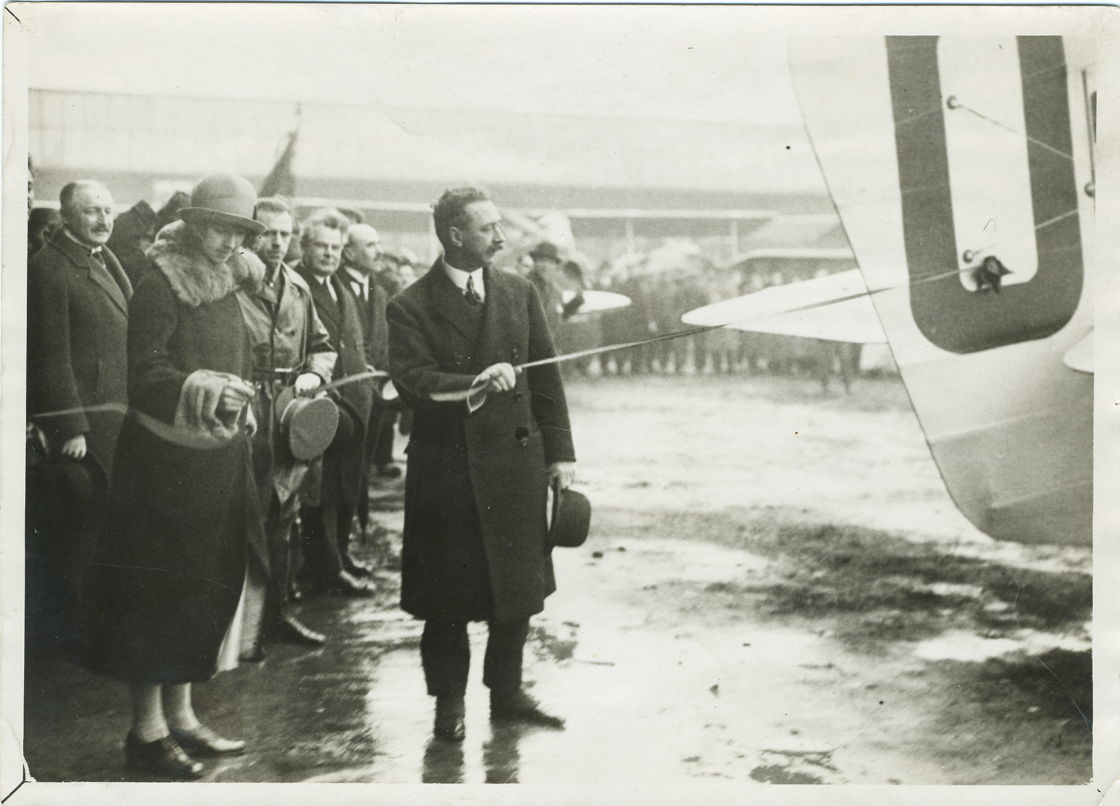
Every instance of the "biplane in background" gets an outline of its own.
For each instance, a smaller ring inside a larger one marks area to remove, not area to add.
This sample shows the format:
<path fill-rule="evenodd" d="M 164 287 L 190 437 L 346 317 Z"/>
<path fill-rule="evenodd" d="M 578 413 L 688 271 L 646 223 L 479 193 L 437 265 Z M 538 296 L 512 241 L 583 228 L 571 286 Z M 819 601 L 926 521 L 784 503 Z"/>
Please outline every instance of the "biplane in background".
<path fill-rule="evenodd" d="M 735 328 L 848 342 L 887 340 L 932 453 L 952 499 L 973 524 L 996 539 L 1088 545 L 1092 537 L 1093 378 L 1092 373 L 1095 84 L 1092 43 L 1055 37 L 883 37 L 790 39 L 791 73 L 808 134 L 859 267 L 766 290 L 685 314 L 685 323 L 732 322 Z"/>

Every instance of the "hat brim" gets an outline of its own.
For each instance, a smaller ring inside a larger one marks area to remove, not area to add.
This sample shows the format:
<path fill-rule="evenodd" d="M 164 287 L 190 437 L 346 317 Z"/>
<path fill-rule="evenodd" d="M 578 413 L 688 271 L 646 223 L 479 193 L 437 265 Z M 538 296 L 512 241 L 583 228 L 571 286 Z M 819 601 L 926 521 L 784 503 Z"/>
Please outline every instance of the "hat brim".
<path fill-rule="evenodd" d="M 198 207 L 185 207 L 178 210 L 178 215 L 182 220 L 193 223 L 202 224 L 213 222 L 221 222 L 244 230 L 250 234 L 257 235 L 264 231 L 265 227 L 262 223 L 250 218 L 208 208 Z"/>

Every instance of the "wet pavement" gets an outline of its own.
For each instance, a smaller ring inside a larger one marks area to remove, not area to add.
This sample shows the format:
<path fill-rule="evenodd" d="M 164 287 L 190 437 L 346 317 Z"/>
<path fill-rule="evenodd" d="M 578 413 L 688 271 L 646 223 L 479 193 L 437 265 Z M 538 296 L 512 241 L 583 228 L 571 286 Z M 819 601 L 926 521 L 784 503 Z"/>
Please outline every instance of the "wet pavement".
<path fill-rule="evenodd" d="M 596 507 L 588 545 L 554 552 L 560 589 L 532 624 L 525 671 L 537 697 L 568 720 L 565 731 L 491 723 L 479 669 L 486 627 L 471 629 L 475 662 L 467 699 L 466 740 L 460 745 L 431 739 L 432 703 L 425 691 L 417 652 L 421 625 L 396 608 L 398 578 L 393 568 L 401 523 L 401 481 L 375 485 L 376 527 L 357 551 L 381 564 L 376 599 L 316 598 L 301 604 L 300 618 L 331 638 L 321 650 L 270 644 L 264 663 L 239 667 L 195 688 L 196 711 L 218 732 L 250 742 L 249 754 L 207 765 L 206 782 L 500 783 L 672 787 L 693 783 L 820 784 L 1082 783 L 1090 777 L 1092 697 L 1088 625 L 1091 603 L 1090 555 L 1084 550 L 994 543 L 955 517 L 900 390 L 887 381 L 861 384 L 851 398 L 817 396 L 804 387 L 755 379 L 690 378 L 575 381 L 570 390 L 583 485 Z M 86 673 L 59 657 L 32 656 L 27 665 L 25 742 L 31 773 L 41 781 L 128 781 L 121 749 L 130 714 L 125 687 Z M 635 400 L 637 388 L 657 393 Z"/>

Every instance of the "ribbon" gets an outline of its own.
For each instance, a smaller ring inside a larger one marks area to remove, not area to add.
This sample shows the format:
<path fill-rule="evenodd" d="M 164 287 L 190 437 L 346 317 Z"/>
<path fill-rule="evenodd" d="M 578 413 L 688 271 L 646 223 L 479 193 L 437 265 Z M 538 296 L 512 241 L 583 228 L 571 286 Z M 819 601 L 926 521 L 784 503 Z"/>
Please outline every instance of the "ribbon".
<path fill-rule="evenodd" d="M 720 329 L 747 321 L 811 310 L 920 284 L 957 276 L 975 269 L 969 268 L 943 272 L 919 277 L 909 283 L 879 288 L 828 299 L 776 311 L 751 316 L 712 325 L 705 325 L 653 336 L 634 341 L 596 347 L 513 365 L 515 372 L 530 368 L 561 363 L 610 352 L 626 350 L 650 344 L 684 338 Z M 485 403 L 488 382 L 482 380 L 480 375 L 475 377 L 466 389 L 428 394 L 428 398 L 435 402 L 457 402 L 466 401 L 469 412 L 473 414 Z"/>
<path fill-rule="evenodd" d="M 131 419 L 162 440 L 186 448 L 197 450 L 213 450 L 225 447 L 249 437 L 249 433 L 243 428 L 237 436 L 230 440 L 221 441 L 209 435 L 177 428 L 134 408 L 118 403 L 105 403 L 91 406 L 37 413 L 28 418 L 34 420 L 79 414 L 100 413 L 115 413 Z"/>

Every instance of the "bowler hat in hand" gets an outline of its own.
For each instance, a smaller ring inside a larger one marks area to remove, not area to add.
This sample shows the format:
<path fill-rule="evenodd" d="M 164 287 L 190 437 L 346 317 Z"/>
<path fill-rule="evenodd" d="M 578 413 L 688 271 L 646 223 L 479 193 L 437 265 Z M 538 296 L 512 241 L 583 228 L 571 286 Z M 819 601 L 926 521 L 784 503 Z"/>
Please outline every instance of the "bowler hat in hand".
<path fill-rule="evenodd" d="M 552 487 L 552 507 L 549 531 L 549 544 L 553 547 L 579 547 L 586 541 L 589 531 L 591 512 L 590 503 L 586 496 L 571 488 L 561 489 L 558 481 L 554 481 Z"/>

